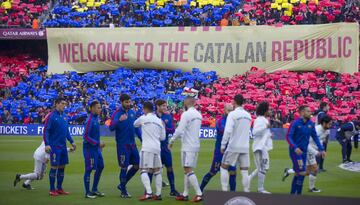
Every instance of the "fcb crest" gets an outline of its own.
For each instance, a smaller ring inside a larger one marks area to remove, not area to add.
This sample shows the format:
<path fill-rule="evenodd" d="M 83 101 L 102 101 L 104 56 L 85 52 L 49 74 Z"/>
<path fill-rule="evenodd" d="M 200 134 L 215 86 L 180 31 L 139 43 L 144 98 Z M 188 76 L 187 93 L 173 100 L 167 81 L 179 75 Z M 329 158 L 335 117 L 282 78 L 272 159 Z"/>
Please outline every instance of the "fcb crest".
<path fill-rule="evenodd" d="M 312 127 L 312 125 L 307 125 L 309 126 L 307 127 L 311 129 Z"/>
<path fill-rule="evenodd" d="M 164 122 L 167 123 L 168 123 L 168 119 L 165 119 Z"/>

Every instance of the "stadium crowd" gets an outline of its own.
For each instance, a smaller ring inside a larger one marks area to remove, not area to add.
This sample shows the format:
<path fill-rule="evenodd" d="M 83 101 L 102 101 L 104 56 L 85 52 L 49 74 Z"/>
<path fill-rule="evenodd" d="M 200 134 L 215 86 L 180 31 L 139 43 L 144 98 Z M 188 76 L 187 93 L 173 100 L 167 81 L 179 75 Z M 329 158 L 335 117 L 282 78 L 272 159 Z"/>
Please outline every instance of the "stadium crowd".
<path fill-rule="evenodd" d="M 66 73 L 62 74 L 46 75 L 46 67 L 42 67 L 31 73 L 28 78 L 24 78 L 16 87 L 1 90 L 0 118 L 3 123 L 41 123 L 45 115 L 49 112 L 53 105 L 53 99 L 58 96 L 62 96 L 68 100 L 69 104 L 65 111 L 70 117 L 71 124 L 82 124 L 86 119 L 86 108 L 91 101 L 96 99 L 103 103 L 102 123 L 109 119 L 111 114 L 118 106 L 120 94 L 125 92 L 131 95 L 134 101 L 133 107 L 140 114 L 141 103 L 145 100 L 153 100 L 159 98 L 165 99 L 170 102 L 179 102 L 185 97 L 182 95 L 184 86 L 198 88 L 201 92 L 217 78 L 216 73 L 212 72 L 202 73 L 195 69 L 191 72 L 171 71 L 119 69 L 115 71 L 95 73 L 88 73 L 81 76 L 75 72 Z M 174 111 L 180 109 L 173 105 Z"/>
<path fill-rule="evenodd" d="M 41 27 L 137 27 L 191 26 L 229 26 L 252 25 L 273 25 L 316 24 L 342 22 L 359 22 L 360 18 L 360 2 L 355 0 L 340 0 L 336 1 L 324 0 L 249 0 L 242 1 L 238 0 L 195 0 L 191 1 L 183 0 L 176 1 L 166 0 L 135 0 L 131 1 L 123 0 L 61 0 L 57 1 L 37 0 L 28 0 L 22 1 L 18 0 L 8 1 L 0 1 L 0 27 L 9 28 L 32 28 L 37 29 Z M 39 17 L 43 15 L 47 19 L 41 23 Z"/>
<path fill-rule="evenodd" d="M 331 108 L 329 114 L 339 121 L 354 120 L 360 113 L 360 73 L 358 72 L 354 75 L 333 73 L 320 70 L 313 72 L 299 72 L 281 71 L 268 74 L 261 70 L 255 68 L 243 75 L 238 75 L 231 78 L 218 78 L 215 72 L 200 72 L 197 68 L 190 72 L 145 69 L 137 70 L 122 68 L 115 71 L 80 74 L 69 72 L 62 74 L 46 75 L 46 67 L 42 66 L 38 69 L 30 71 L 29 77 L 23 77 L 17 86 L 1 89 L 0 118 L 0 123 L 41 123 L 45 115 L 49 113 L 53 105 L 53 100 L 58 96 L 63 96 L 69 103 L 65 111 L 69 115 L 71 124 L 83 124 L 86 119 L 87 107 L 92 100 L 97 99 L 103 104 L 101 120 L 101 124 L 108 124 L 111 115 L 119 104 L 119 94 L 124 93 L 131 94 L 133 101 L 133 107 L 137 115 L 141 114 L 141 104 L 146 100 L 164 99 L 168 102 L 169 110 L 177 122 L 183 110 L 181 102 L 185 96 L 184 88 L 190 88 L 199 91 L 197 104 L 203 115 L 203 126 L 214 126 L 216 118 L 220 117 L 225 103 L 229 103 L 235 94 L 243 94 L 246 99 L 245 109 L 252 113 L 255 118 L 255 104 L 264 100 L 268 100 L 274 112 L 272 118 L 274 127 L 281 127 L 285 124 L 291 122 L 296 116 L 296 107 L 304 103 L 309 104 L 311 109 L 315 112 L 321 101 L 328 102 Z"/>
<path fill-rule="evenodd" d="M 273 1 L 261 0 L 248 0 L 244 1 L 236 0 L 197 0 L 191 1 L 181 0 L 177 1 L 157 0 L 135 0 L 131 1 L 121 0 L 60 0 L 58 5 L 54 8 L 44 24 L 45 27 L 153 27 L 176 26 L 228 26 L 251 25 L 281 25 L 334 23 L 337 22 L 358 22 L 360 19 L 359 1 L 353 0 L 341 0 L 337 1 L 323 0 L 277 0 Z"/>
<path fill-rule="evenodd" d="M 231 78 L 221 78 L 210 87 L 205 89 L 205 96 L 201 96 L 199 103 L 202 107 L 203 112 L 207 111 L 215 115 L 221 112 L 226 102 L 230 102 L 234 95 L 238 93 L 242 94 L 246 100 L 244 108 L 253 114 L 255 120 L 255 114 L 256 104 L 264 100 L 269 101 L 270 105 L 274 112 L 272 118 L 274 127 L 280 127 L 296 118 L 297 112 L 296 108 L 300 105 L 304 104 L 308 104 L 313 112 L 317 112 L 320 102 L 327 102 L 331 108 L 328 114 L 338 121 L 343 122 L 356 119 L 360 112 L 360 71 L 353 75 L 328 72 L 319 69 L 314 72 L 302 72 L 280 71 L 272 73 L 267 73 L 254 67 L 250 71 L 243 75 L 235 76 Z"/>
<path fill-rule="evenodd" d="M 0 28 L 30 28 L 37 29 L 41 26 L 39 20 L 40 16 L 47 13 L 49 9 L 49 5 L 50 1 L 46 0 L 6 0 L 4 1 L 0 1 Z"/>
<path fill-rule="evenodd" d="M 19 54 L 13 51 L 6 50 L 5 52 L 0 52 L 0 89 L 9 88 L 13 87 L 18 84 L 21 80 L 25 80 L 28 77 L 29 73 L 41 66 L 45 65 L 45 62 L 41 59 L 37 57 L 34 57 L 28 54 Z"/>

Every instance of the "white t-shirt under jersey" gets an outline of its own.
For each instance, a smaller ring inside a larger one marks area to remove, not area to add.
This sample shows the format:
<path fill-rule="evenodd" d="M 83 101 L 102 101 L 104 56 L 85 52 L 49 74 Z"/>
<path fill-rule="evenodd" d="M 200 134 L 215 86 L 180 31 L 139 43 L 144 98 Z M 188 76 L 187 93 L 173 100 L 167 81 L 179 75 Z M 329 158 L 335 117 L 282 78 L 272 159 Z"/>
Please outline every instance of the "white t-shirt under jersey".
<path fill-rule="evenodd" d="M 44 163 L 46 163 L 46 161 L 50 158 L 49 154 L 45 152 L 45 145 L 44 141 L 43 141 L 40 146 L 36 149 L 33 156 L 35 160 L 40 161 Z"/>
<path fill-rule="evenodd" d="M 202 122 L 202 117 L 201 112 L 197 111 L 193 106 L 186 111 L 182 113 L 179 124 L 175 131 L 171 140 L 170 143 L 172 143 L 179 137 L 181 137 L 182 142 L 182 146 L 181 151 L 198 152 L 200 148 L 200 145 L 199 134 Z"/>
<path fill-rule="evenodd" d="M 253 135 L 254 140 L 252 148 L 254 152 L 258 150 L 264 151 L 268 151 L 272 149 L 272 145 L 271 132 L 269 127 L 268 129 L 269 122 L 264 116 L 260 116 L 255 119 L 252 133 Z"/>
<path fill-rule="evenodd" d="M 144 151 L 153 153 L 158 154 L 161 152 L 160 141 L 165 140 L 166 133 L 164 125 L 161 119 L 157 117 L 154 113 L 148 113 L 148 114 L 140 116 L 136 121 L 135 119 L 134 126 L 137 127 L 141 127 L 142 137 L 142 146 L 141 150 Z"/>
<path fill-rule="evenodd" d="M 227 118 L 223 138 L 221 144 L 222 149 L 224 149 L 227 144 L 227 148 L 226 151 L 238 153 L 249 153 L 249 140 L 250 136 L 249 136 L 251 125 L 251 115 L 245 110 L 241 107 L 237 107 L 235 110 L 230 112 Z"/>
<path fill-rule="evenodd" d="M 319 124 L 320 125 L 316 125 L 315 128 L 317 135 L 318 136 L 321 143 L 323 143 L 326 139 L 326 137 L 330 134 L 330 130 L 326 130 Z M 310 138 L 308 148 L 308 152 L 314 154 L 315 156 L 318 152 L 318 148 L 315 142 L 312 138 Z"/>

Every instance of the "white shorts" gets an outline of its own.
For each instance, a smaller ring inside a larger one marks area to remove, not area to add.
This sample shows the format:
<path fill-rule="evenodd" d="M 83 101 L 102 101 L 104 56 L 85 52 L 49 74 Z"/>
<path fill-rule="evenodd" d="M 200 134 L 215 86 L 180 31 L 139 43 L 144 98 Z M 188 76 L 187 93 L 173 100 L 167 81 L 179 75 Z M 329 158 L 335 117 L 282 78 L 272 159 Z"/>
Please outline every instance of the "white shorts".
<path fill-rule="evenodd" d="M 222 163 L 226 165 L 234 166 L 239 165 L 241 169 L 242 168 L 245 168 L 250 166 L 250 164 L 249 153 L 239 153 L 227 151 L 225 151 L 225 152 L 222 159 Z"/>
<path fill-rule="evenodd" d="M 195 168 L 197 164 L 198 154 L 198 152 L 188 152 L 182 151 L 181 154 L 182 163 L 182 167 L 188 167 Z"/>
<path fill-rule="evenodd" d="M 307 166 L 312 165 L 316 165 L 317 163 L 316 158 L 316 154 L 312 153 L 313 152 L 308 152 L 307 155 L 307 163 L 306 161 Z"/>
<path fill-rule="evenodd" d="M 259 172 L 266 172 L 269 168 L 270 166 L 269 155 L 267 151 L 258 150 L 254 152 L 254 158 L 255 164 Z"/>
<path fill-rule="evenodd" d="M 41 180 L 43 178 L 46 170 L 46 163 L 41 162 L 43 161 L 38 160 L 34 160 L 34 173 L 36 173 L 38 178 L 36 179 Z"/>
<path fill-rule="evenodd" d="M 150 153 L 152 152 L 141 151 L 140 154 L 140 169 L 146 169 L 161 168 L 162 166 L 160 154 Z"/>

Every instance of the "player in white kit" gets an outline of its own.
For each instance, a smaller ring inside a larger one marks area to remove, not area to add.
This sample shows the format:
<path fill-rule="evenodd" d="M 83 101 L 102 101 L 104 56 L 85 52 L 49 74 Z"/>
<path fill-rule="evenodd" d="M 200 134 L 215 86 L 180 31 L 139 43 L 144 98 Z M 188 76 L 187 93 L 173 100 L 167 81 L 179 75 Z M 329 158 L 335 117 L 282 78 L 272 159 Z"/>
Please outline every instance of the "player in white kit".
<path fill-rule="evenodd" d="M 318 171 L 318 166 L 316 158 L 319 154 L 318 148 L 316 144 L 312 138 L 310 138 L 307 155 L 307 170 L 309 177 L 309 191 L 312 192 L 321 192 L 321 190 L 316 188 L 315 185 L 316 180 Z M 318 126 L 317 124 L 315 128 L 318 136 L 322 144 L 327 140 L 327 136 L 330 134 L 330 130 L 332 122 L 331 123 L 332 119 L 327 114 L 320 119 Z"/>
<path fill-rule="evenodd" d="M 154 110 L 154 105 L 150 102 L 145 102 L 143 105 L 143 109 L 144 115 L 138 118 L 134 123 L 134 127 L 141 127 L 142 139 L 142 146 L 140 154 L 140 158 L 141 180 L 147 192 L 140 198 L 140 201 L 143 201 L 151 199 L 158 200 L 162 200 L 161 196 L 162 182 L 162 178 L 161 169 L 162 165 L 160 152 L 161 153 L 160 141 L 165 140 L 166 134 L 165 127 L 162 120 L 155 115 Z M 156 189 L 156 193 L 154 196 L 151 188 L 151 184 L 149 176 L 149 173 L 152 173 L 155 179 Z"/>
<path fill-rule="evenodd" d="M 257 117 L 254 122 L 252 133 L 254 138 L 253 146 L 252 147 L 254 154 L 254 159 L 256 168 L 250 176 L 250 180 L 251 179 L 256 176 L 258 176 L 258 193 L 264 193 L 268 194 L 271 193 L 265 190 L 264 185 L 266 173 L 269 168 L 270 164 L 268 151 L 273 148 L 272 138 L 272 134 L 270 130 L 270 124 L 268 118 L 271 113 L 269 107 L 269 102 L 262 102 L 257 106 L 256 113 Z"/>
<path fill-rule="evenodd" d="M 16 174 L 14 182 L 14 188 L 21 180 L 25 180 L 25 181 L 22 186 L 26 189 L 31 190 L 33 189 L 29 183 L 35 180 L 39 180 L 43 179 L 46 169 L 46 167 L 50 157 L 48 153 L 45 152 L 45 144 L 43 141 L 40 146 L 36 149 L 33 155 L 34 161 L 34 171 L 33 173 L 23 174 Z M 69 147 L 67 151 L 72 151 Z"/>
<path fill-rule="evenodd" d="M 176 139 L 180 137 L 182 142 L 181 152 L 182 164 L 185 173 L 184 178 L 184 190 L 183 194 L 176 197 L 176 200 L 181 201 L 188 201 L 189 184 L 192 185 L 196 192 L 196 196 L 193 198 L 192 202 L 198 202 L 202 201 L 202 192 L 199 185 L 197 178 L 193 170 L 196 166 L 198 157 L 198 153 L 200 149 L 199 131 L 201 127 L 202 121 L 202 116 L 200 112 L 196 110 L 194 106 L 196 101 L 193 97 L 187 97 L 184 102 L 184 106 L 186 111 L 182 113 L 181 118 L 179 124 L 174 133 L 169 143 L 169 149 L 171 149 Z"/>
<path fill-rule="evenodd" d="M 228 170 L 229 166 L 234 166 L 238 164 L 240 168 L 242 177 L 242 181 L 244 192 L 250 192 L 250 178 L 248 174 L 248 170 L 250 165 L 249 152 L 249 136 L 251 125 L 251 116 L 242 106 L 245 100 L 242 95 L 238 94 L 234 98 L 233 102 L 235 110 L 229 113 L 225 127 L 223 138 L 221 144 L 221 152 L 224 153 L 222 160 L 222 164 L 220 169 L 222 190 L 227 191 L 228 190 L 229 174 Z"/>

